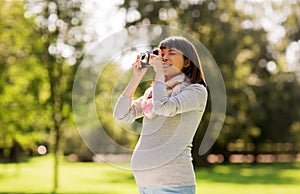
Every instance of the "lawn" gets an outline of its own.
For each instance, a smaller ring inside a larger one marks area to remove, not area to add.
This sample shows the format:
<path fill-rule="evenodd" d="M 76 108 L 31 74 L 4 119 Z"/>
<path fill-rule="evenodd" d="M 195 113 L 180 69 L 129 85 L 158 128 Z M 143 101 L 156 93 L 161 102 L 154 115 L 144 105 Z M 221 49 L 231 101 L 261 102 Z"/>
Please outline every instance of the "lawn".
<path fill-rule="evenodd" d="M 300 194 L 300 164 L 290 164 L 282 163 L 280 164 L 259 164 L 255 165 L 247 164 L 215 165 L 209 169 L 196 169 L 197 185 L 197 193 L 202 194 L 230 194 L 234 193 L 251 194 Z M 73 163 L 64 161 L 61 165 L 60 170 L 60 187 L 57 193 L 80 193 L 126 194 L 133 194 L 138 193 L 133 177 L 130 171 L 120 169 L 104 163 Z M 51 193 L 52 169 L 52 161 L 48 156 L 32 158 L 29 163 L 22 163 L 17 165 L 11 164 L 1 164 L 0 171 L 0 193 Z"/>

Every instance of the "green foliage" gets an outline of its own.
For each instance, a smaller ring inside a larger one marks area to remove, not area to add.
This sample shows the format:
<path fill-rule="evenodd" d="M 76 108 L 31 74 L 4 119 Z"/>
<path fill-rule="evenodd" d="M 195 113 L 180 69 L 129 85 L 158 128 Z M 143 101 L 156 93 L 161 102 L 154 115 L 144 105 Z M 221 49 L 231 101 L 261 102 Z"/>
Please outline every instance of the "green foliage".
<path fill-rule="evenodd" d="M 33 52 L 35 43 L 32 36 L 34 27 L 32 21 L 28 20 L 23 17 L 23 2 L 10 2 L 0 1 L 0 7 L 1 11 L 0 18 L 0 79 L 0 104 L 1 108 L 0 113 L 0 157 L 7 158 L 4 160 L 8 160 L 16 154 L 20 156 L 20 152 L 25 152 L 27 155 L 36 154 L 36 145 L 40 142 L 46 141 L 48 134 L 47 127 L 49 124 L 49 108 L 46 104 L 49 96 L 46 72 Z M 18 153 L 14 153 L 15 147 L 21 146 Z"/>

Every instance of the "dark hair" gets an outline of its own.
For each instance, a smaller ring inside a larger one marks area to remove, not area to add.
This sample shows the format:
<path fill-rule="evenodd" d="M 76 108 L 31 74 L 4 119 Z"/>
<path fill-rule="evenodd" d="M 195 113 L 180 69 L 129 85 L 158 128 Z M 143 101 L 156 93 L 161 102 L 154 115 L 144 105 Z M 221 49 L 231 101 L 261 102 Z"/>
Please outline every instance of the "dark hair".
<path fill-rule="evenodd" d="M 183 53 L 184 57 L 184 60 L 189 60 L 190 65 L 188 67 L 184 67 L 182 71 L 186 76 L 190 79 L 191 83 L 198 83 L 203 85 L 207 88 L 207 85 L 205 81 L 204 75 L 200 61 L 196 50 L 192 43 L 185 38 L 180 36 L 172 36 L 165 39 L 160 42 L 159 46 L 161 49 L 166 48 L 175 48 L 179 50 Z"/>

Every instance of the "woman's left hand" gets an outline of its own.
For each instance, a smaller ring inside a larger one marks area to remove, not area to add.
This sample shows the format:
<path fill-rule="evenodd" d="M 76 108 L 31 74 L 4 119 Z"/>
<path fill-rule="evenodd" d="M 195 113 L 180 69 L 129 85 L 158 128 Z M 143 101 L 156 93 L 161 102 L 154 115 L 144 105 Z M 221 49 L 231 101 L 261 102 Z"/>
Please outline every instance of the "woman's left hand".
<path fill-rule="evenodd" d="M 159 81 L 164 82 L 165 80 L 164 65 L 163 67 L 164 61 L 162 55 L 162 53 L 160 49 L 159 50 L 159 54 L 157 55 L 151 54 L 150 56 L 149 63 L 153 68 L 156 73 L 155 80 L 155 81 Z"/>
<path fill-rule="evenodd" d="M 161 51 L 159 48 L 159 53 L 158 55 L 152 54 L 150 55 L 149 64 L 153 67 L 155 72 L 161 71 L 162 70 L 163 72 L 163 60 Z"/>

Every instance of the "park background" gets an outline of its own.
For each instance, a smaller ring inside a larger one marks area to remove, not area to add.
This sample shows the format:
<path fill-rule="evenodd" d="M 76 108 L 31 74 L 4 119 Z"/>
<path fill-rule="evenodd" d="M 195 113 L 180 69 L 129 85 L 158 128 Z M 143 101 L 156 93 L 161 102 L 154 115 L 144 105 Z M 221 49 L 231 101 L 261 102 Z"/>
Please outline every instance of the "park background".
<path fill-rule="evenodd" d="M 227 110 L 223 128 L 214 145 L 205 155 L 199 156 L 198 149 L 210 117 L 210 100 L 205 115 L 193 142 L 194 146 L 193 153 L 199 193 L 299 193 L 300 189 L 300 107 L 300 2 L 295 0 L 234 0 L 214 0 L 151 1 L 135 0 L 114 1 L 78 0 L 1 0 L 0 5 L 0 128 L 0 193 L 138 193 L 131 172 L 103 163 L 89 150 L 77 131 L 72 112 L 72 90 L 74 78 L 81 62 L 96 42 L 125 27 L 130 30 L 137 30 L 136 26 L 154 24 L 169 26 L 183 30 L 203 43 L 217 62 L 224 79 L 227 96 Z M 120 74 L 120 66 L 111 66 L 105 72 L 99 81 L 95 95 L 99 119 L 107 133 L 120 145 L 133 148 L 139 136 L 125 132 L 113 119 L 111 103 L 109 96 L 114 84 L 113 76 Z M 108 154 L 120 164 L 127 155 L 99 140 L 99 154 Z M 89 129 L 92 142 L 92 135 L 95 129 Z M 140 93 L 147 86 L 141 84 Z"/>

